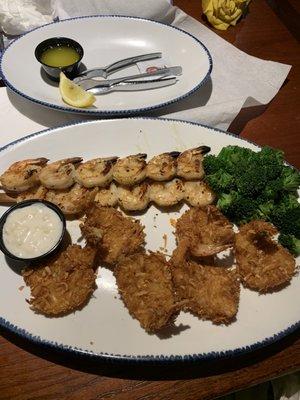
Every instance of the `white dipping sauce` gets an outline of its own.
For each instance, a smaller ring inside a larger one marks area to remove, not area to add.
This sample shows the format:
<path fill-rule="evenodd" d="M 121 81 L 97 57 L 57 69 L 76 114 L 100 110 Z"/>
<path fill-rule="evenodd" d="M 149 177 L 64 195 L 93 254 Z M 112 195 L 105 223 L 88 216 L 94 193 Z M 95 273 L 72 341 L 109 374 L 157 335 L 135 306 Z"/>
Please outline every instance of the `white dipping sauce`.
<path fill-rule="evenodd" d="M 46 253 L 56 245 L 61 236 L 63 228 L 63 223 L 55 211 L 41 203 L 34 204 L 16 209 L 9 214 L 3 226 L 3 242 L 8 251 L 19 258 L 32 258 L 40 256 Z"/>

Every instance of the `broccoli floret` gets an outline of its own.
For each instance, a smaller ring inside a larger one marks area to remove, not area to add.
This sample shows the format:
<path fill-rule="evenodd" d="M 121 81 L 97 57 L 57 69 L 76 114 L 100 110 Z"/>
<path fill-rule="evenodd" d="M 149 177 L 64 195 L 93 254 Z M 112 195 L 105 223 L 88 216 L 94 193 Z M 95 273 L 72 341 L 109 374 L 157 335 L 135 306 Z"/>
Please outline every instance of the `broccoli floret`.
<path fill-rule="evenodd" d="M 282 246 L 283 246 L 289 250 L 291 254 L 292 254 L 296 257 L 300 255 L 300 239 L 296 238 L 294 235 L 288 234 L 280 234 L 278 239 Z"/>
<path fill-rule="evenodd" d="M 238 225 L 248 222 L 254 219 L 259 218 L 257 204 L 253 199 L 243 197 L 238 193 L 233 191 L 228 194 L 222 194 L 219 198 L 217 205 L 221 210 L 230 220 Z"/>
<path fill-rule="evenodd" d="M 206 177 L 206 181 L 214 192 L 218 194 L 221 194 L 225 192 L 229 193 L 234 184 L 234 179 L 231 175 L 224 171 L 220 170 L 219 171 Z"/>
<path fill-rule="evenodd" d="M 203 163 L 203 165 L 206 176 L 207 175 L 213 174 L 221 170 L 225 169 L 224 167 L 224 163 L 217 157 L 213 155 L 208 155 L 204 158 Z"/>
<path fill-rule="evenodd" d="M 284 158 L 284 154 L 282 150 L 273 149 L 269 147 L 263 147 L 260 152 L 256 153 L 260 163 L 261 167 L 264 171 L 264 174 L 267 180 L 272 180 L 276 178 L 280 175 L 282 171 Z"/>
<path fill-rule="evenodd" d="M 300 185 L 300 176 L 299 172 L 292 168 L 287 166 L 284 166 L 282 172 L 281 178 L 282 184 L 282 189 L 289 192 L 293 192 L 297 191 L 297 190 Z"/>
<path fill-rule="evenodd" d="M 255 153 L 249 149 L 237 146 L 226 146 L 219 152 L 218 158 L 224 165 L 224 167 L 228 173 L 236 173 L 240 174 L 244 169 L 244 167 Z"/>
<path fill-rule="evenodd" d="M 276 206 L 273 210 L 270 217 L 271 222 L 283 233 L 296 235 L 295 236 L 300 238 L 300 204 L 299 204 L 296 196 L 290 194 L 283 197 Z"/>
<path fill-rule="evenodd" d="M 277 178 L 277 179 L 270 181 L 266 184 L 266 186 L 259 196 L 262 202 L 265 201 L 273 200 L 277 200 L 279 197 L 280 193 L 282 190 L 282 180 L 281 178 Z"/>
<path fill-rule="evenodd" d="M 266 186 L 267 182 L 266 176 L 261 168 L 257 164 L 253 164 L 247 168 L 243 173 L 238 175 L 236 181 L 236 185 L 239 192 L 244 196 L 249 196 L 252 198 L 257 197 L 258 194 L 263 191 Z"/>
<path fill-rule="evenodd" d="M 273 200 L 271 200 L 261 203 L 262 202 L 258 201 L 258 215 L 260 219 L 269 220 L 272 213 L 274 209 L 275 205 Z"/>

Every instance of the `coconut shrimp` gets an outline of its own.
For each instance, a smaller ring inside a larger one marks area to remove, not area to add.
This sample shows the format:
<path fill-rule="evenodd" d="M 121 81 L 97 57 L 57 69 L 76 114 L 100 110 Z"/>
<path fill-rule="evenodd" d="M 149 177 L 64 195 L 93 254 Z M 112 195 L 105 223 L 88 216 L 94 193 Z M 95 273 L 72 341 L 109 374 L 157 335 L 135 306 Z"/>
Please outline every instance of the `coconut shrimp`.
<path fill-rule="evenodd" d="M 14 163 L 1 175 L 0 180 L 2 186 L 4 190 L 8 191 L 17 192 L 23 192 L 28 190 L 35 186 L 37 186 L 39 182 L 38 175 L 42 168 L 49 160 L 45 158 L 37 158 L 35 159 L 28 159 L 20 161 Z"/>
<path fill-rule="evenodd" d="M 179 179 L 176 178 L 171 181 L 167 182 L 152 182 L 150 189 L 150 200 L 159 206 L 172 206 L 180 202 L 184 197 L 184 187 L 183 182 Z"/>
<path fill-rule="evenodd" d="M 111 183 L 109 187 L 110 188 L 100 188 L 97 193 L 94 201 L 97 203 L 101 206 L 106 207 L 113 207 L 117 205 L 118 201 L 118 190 L 117 186 L 113 183 Z"/>
<path fill-rule="evenodd" d="M 139 184 L 129 188 L 128 187 L 120 186 L 118 188 L 118 197 L 119 205 L 126 210 L 131 211 L 135 211 L 142 210 L 146 208 L 150 200 L 150 188 L 148 182 L 143 182 Z"/>
<path fill-rule="evenodd" d="M 75 176 L 75 167 L 74 165 L 82 161 L 82 158 L 78 157 L 71 157 L 73 158 L 68 158 L 57 161 L 49 164 L 40 171 L 39 177 L 41 184 L 50 189 L 66 189 L 72 186 L 74 182 Z"/>
<path fill-rule="evenodd" d="M 105 187 L 110 184 L 113 179 L 113 167 L 119 157 L 109 157 L 107 158 L 99 158 L 90 160 L 83 163 L 76 169 L 75 181 L 83 186 L 88 188 L 97 186 L 100 187 Z"/>
<path fill-rule="evenodd" d="M 244 286 L 262 293 L 267 293 L 285 286 L 289 283 L 296 271 L 296 263 L 294 258 L 287 250 L 274 240 L 274 236 L 278 234 L 277 229 L 271 223 L 260 220 L 255 220 L 241 226 L 236 236 L 236 245 L 235 250 L 239 276 Z"/>
<path fill-rule="evenodd" d="M 216 254 L 233 246 L 234 242 L 234 235 L 233 226 L 221 212 L 214 205 L 209 205 L 205 207 L 192 208 L 184 213 L 177 221 L 175 234 L 177 239 L 178 244 L 186 245 L 191 254 L 196 257 L 206 257 Z"/>
<path fill-rule="evenodd" d="M 151 159 L 148 163 L 146 169 L 146 176 L 151 179 L 155 181 L 165 181 L 170 180 L 175 177 L 177 168 L 177 164 L 176 160 L 180 153 L 173 151 L 175 152 L 164 153 L 156 156 Z"/>
<path fill-rule="evenodd" d="M 63 190 L 49 190 L 46 195 L 46 200 L 47 200 L 55 204 L 62 210 L 64 214 L 69 215 L 74 215 L 79 214 L 83 212 L 90 207 L 94 200 L 96 194 L 99 188 L 88 189 L 90 188 L 85 188 L 76 183 L 75 185 L 70 188 Z"/>
<path fill-rule="evenodd" d="M 203 156 L 211 150 L 208 146 L 201 146 L 196 148 L 187 150 L 180 154 L 177 160 L 177 175 L 184 178 L 188 180 L 195 179 L 201 179 L 204 175 L 204 171 L 202 163 L 203 159 Z"/>
<path fill-rule="evenodd" d="M 113 176 L 116 182 L 122 185 L 133 185 L 142 181 L 146 176 L 146 162 L 145 160 L 147 156 L 146 154 L 137 154 L 135 155 L 131 155 L 121 159 L 117 161 L 114 167 Z"/>
<path fill-rule="evenodd" d="M 185 190 L 184 198 L 189 205 L 198 207 L 205 206 L 206 206 L 212 203 L 215 199 L 215 195 L 205 182 L 201 181 L 188 181 L 184 182 L 184 192 Z"/>

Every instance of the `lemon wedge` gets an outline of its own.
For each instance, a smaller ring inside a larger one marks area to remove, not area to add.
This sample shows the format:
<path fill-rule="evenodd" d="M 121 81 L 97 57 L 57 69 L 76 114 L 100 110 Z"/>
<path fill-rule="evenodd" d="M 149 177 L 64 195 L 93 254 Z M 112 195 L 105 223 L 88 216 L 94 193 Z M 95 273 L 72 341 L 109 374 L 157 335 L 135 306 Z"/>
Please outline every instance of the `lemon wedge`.
<path fill-rule="evenodd" d="M 78 85 L 74 83 L 66 77 L 64 73 L 61 71 L 60 76 L 59 89 L 63 100 L 68 104 L 75 107 L 82 108 L 88 107 L 94 104 L 96 98 L 93 94 L 88 92 L 84 90 Z"/>

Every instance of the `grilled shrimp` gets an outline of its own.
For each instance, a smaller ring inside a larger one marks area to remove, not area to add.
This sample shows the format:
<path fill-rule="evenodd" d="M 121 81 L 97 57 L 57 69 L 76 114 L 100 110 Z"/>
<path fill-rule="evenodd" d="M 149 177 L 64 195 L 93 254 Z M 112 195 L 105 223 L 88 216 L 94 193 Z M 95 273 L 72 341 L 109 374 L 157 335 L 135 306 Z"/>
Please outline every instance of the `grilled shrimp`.
<path fill-rule="evenodd" d="M 70 188 L 63 190 L 49 190 L 46 195 L 46 200 L 47 200 L 55 204 L 62 210 L 64 214 L 69 215 L 74 215 L 79 214 L 89 208 L 94 200 L 95 196 L 97 192 L 98 188 L 88 189 L 90 188 L 85 188 L 76 183 Z"/>
<path fill-rule="evenodd" d="M 181 201 L 184 197 L 184 187 L 183 182 L 179 179 L 176 178 L 168 182 L 152 182 L 150 188 L 150 200 L 157 204 L 159 206 L 172 206 L 176 204 Z"/>
<path fill-rule="evenodd" d="M 112 182 L 108 188 L 99 188 L 99 189 L 95 197 L 95 202 L 104 207 L 114 207 L 118 202 L 118 190 L 117 186 L 113 183 Z"/>
<path fill-rule="evenodd" d="M 187 150 L 180 154 L 177 160 L 177 175 L 184 178 L 188 180 L 195 179 L 200 179 L 204 176 L 204 171 L 202 163 L 203 159 L 203 156 L 211 150 L 208 146 L 201 146 L 196 148 Z"/>
<path fill-rule="evenodd" d="M 206 206 L 212 203 L 215 199 L 215 195 L 212 191 L 204 181 L 187 181 L 185 182 L 184 183 L 184 189 L 185 191 L 184 198 L 189 205 L 197 207 Z"/>
<path fill-rule="evenodd" d="M 121 159 L 117 161 L 114 167 L 113 176 L 116 182 L 122 185 L 133 185 L 145 179 L 146 175 L 146 163 L 145 158 L 148 156 L 145 154 L 137 154 L 135 155 L 131 155 Z"/>
<path fill-rule="evenodd" d="M 118 197 L 119 205 L 126 210 L 133 211 L 142 210 L 146 208 L 150 200 L 150 191 L 149 185 L 146 181 L 129 188 L 120 186 L 118 188 Z"/>
<path fill-rule="evenodd" d="M 22 192 L 26 191 L 31 188 L 39 184 L 38 174 L 41 170 L 44 165 L 49 161 L 45 158 L 37 158 L 35 159 L 28 159 L 20 161 L 14 163 L 1 175 L 0 179 L 2 187 L 7 191 Z"/>
<path fill-rule="evenodd" d="M 76 164 L 82 161 L 82 158 L 78 157 L 71 157 L 73 158 L 68 158 L 57 161 L 49 164 L 40 171 L 39 176 L 40 182 L 46 187 L 50 189 L 66 189 L 73 185 L 74 181 L 75 173 L 75 168 L 74 164 Z"/>
<path fill-rule="evenodd" d="M 175 152 L 164 153 L 156 156 L 151 159 L 148 163 L 146 169 L 146 173 L 147 177 L 155 181 L 166 181 L 174 178 L 176 174 L 177 164 L 176 160 L 180 153 L 173 151 Z"/>
<path fill-rule="evenodd" d="M 101 187 L 105 187 L 110 184 L 113 179 L 113 167 L 119 157 L 109 157 L 107 158 L 99 158 L 87 161 L 81 164 L 76 170 L 75 181 L 83 186 L 88 188 L 96 186 Z"/>

